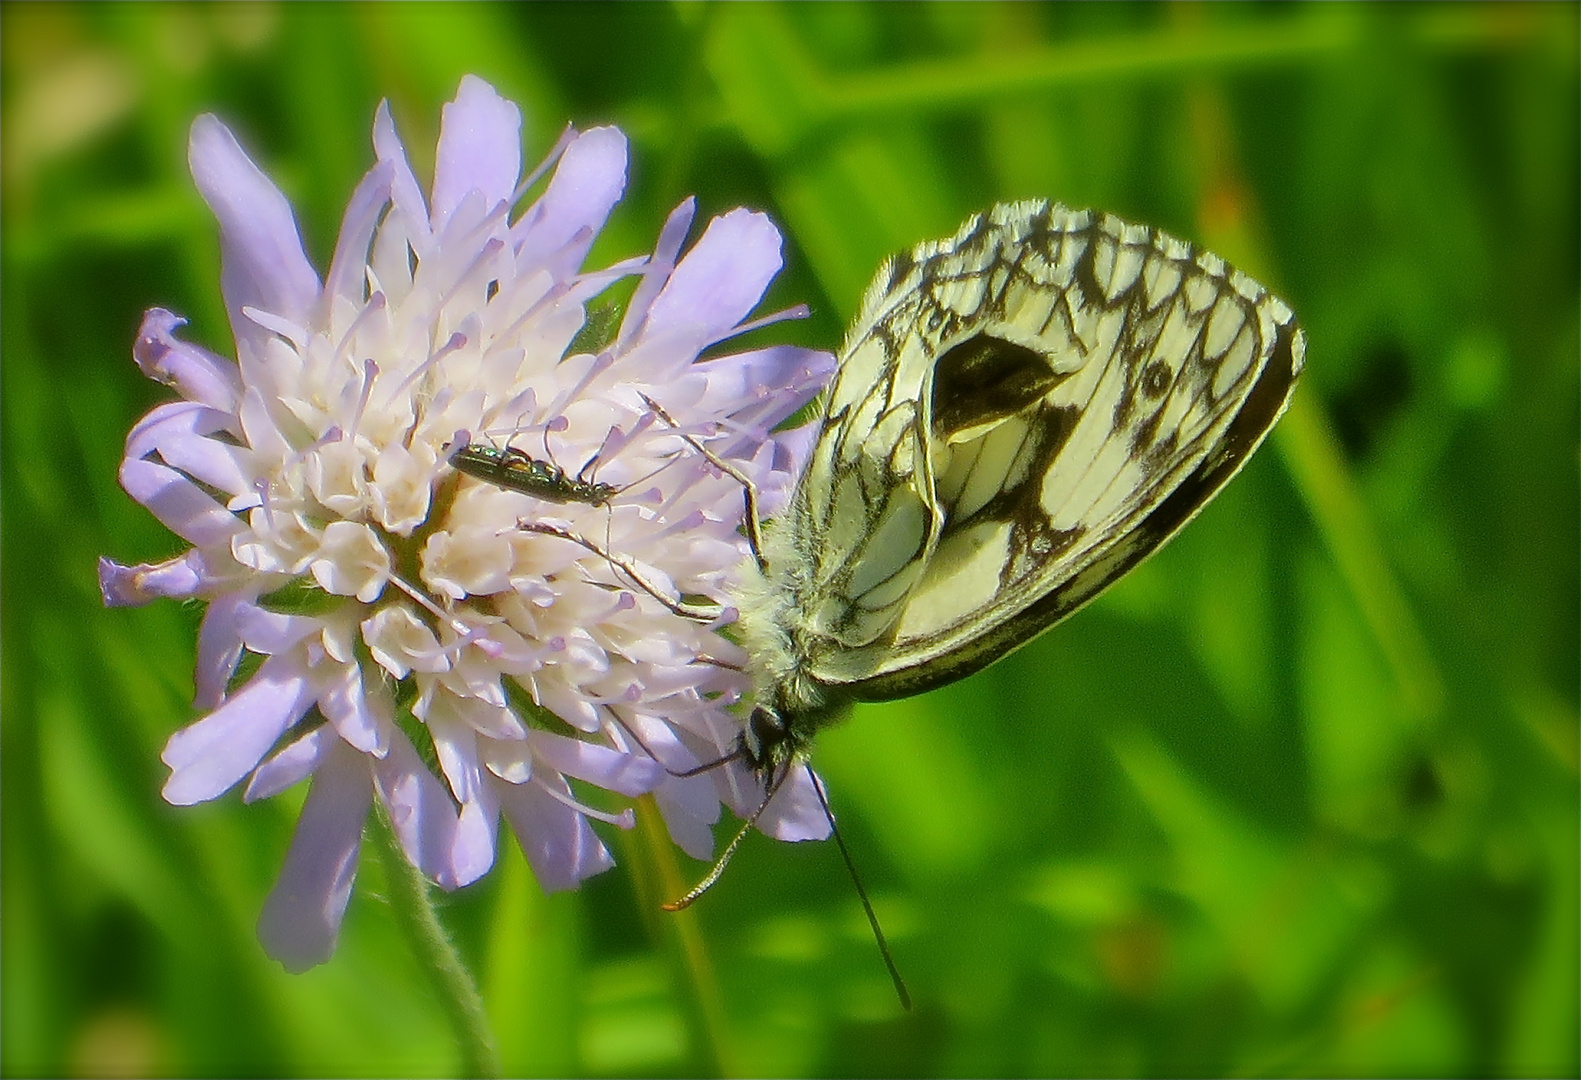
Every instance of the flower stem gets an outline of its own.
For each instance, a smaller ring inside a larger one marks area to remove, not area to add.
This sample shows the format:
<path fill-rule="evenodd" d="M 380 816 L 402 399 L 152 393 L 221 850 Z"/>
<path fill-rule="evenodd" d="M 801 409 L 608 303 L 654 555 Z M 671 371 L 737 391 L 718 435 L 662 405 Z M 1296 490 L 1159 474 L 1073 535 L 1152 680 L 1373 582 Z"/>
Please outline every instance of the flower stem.
<path fill-rule="evenodd" d="M 462 1053 L 459 1075 L 473 1077 L 497 1077 L 502 1074 L 495 1041 L 476 983 L 438 919 L 432 900 L 431 886 L 424 876 L 408 861 L 381 807 L 377 817 L 381 853 L 392 905 L 414 955 L 445 1008 Z"/>
<path fill-rule="evenodd" d="M 626 849 L 644 864 L 645 872 L 634 876 L 644 917 L 658 941 L 667 942 L 672 958 L 677 961 L 690 992 L 687 1004 L 688 1018 L 708 1060 L 709 1071 L 718 1076 L 741 1076 L 732 1048 L 722 994 L 695 910 L 688 909 L 672 913 L 660 911 L 661 902 L 681 895 L 688 885 L 652 795 L 639 799 L 637 816 L 639 836 L 630 840 Z"/>

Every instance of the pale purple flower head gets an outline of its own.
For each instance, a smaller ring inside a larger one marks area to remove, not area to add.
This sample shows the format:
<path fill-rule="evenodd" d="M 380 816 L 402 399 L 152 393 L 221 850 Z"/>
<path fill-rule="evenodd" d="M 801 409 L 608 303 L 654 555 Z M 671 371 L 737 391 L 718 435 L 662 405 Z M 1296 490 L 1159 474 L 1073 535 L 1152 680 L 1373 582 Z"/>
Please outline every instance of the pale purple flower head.
<path fill-rule="evenodd" d="M 767 513 L 782 503 L 806 453 L 807 432 L 774 429 L 819 391 L 833 365 L 829 354 L 785 346 L 713 356 L 746 322 L 781 263 L 781 236 L 765 215 L 738 209 L 714 219 L 684 253 L 694 209 L 690 199 L 669 216 L 652 255 L 584 271 L 588 248 L 625 188 L 626 139 L 618 129 L 567 130 L 539 170 L 522 179 L 519 108 L 470 75 L 444 111 L 431 194 L 426 201 L 384 105 L 372 130 L 377 162 L 354 191 L 324 283 L 306 259 L 289 203 L 213 115 L 194 121 L 189 156 L 193 177 L 221 225 L 224 297 L 237 345 L 235 362 L 175 337 L 179 316 L 151 309 L 133 351 L 140 368 L 182 396 L 149 412 L 129 433 L 121 484 L 192 548 L 165 563 L 129 567 L 101 559 L 101 587 L 110 606 L 174 597 L 208 601 L 198 644 L 195 705 L 205 714 L 167 742 L 165 798 L 179 805 L 212 799 L 247 778 L 246 800 L 272 795 L 311 775 L 312 789 L 258 930 L 268 952 L 296 971 L 329 957 L 350 892 L 364 820 L 377 796 L 411 862 L 446 889 L 469 884 L 489 869 L 502 812 L 545 889 L 566 889 L 612 864 L 588 819 L 630 827 L 633 812 L 589 806 L 590 787 L 628 798 L 652 791 L 677 844 L 706 858 L 721 801 L 747 813 L 763 798 L 760 782 L 736 764 L 681 779 L 674 774 L 729 753 L 741 728 L 732 706 L 745 690 L 739 647 L 717 631 L 731 618 L 723 603 L 745 558 L 742 486 L 695 449 L 699 443 L 755 481 Z M 458 436 L 516 449 L 615 489 L 602 503 L 544 500 L 457 474 L 446 451 Z M 801 769 L 764 815 L 763 829 L 786 840 L 828 833 Z M 622 278 L 637 279 L 619 320 L 589 318 L 589 303 Z M 718 602 L 721 616 L 707 625 L 675 611 L 680 596 Z M 552 167 L 543 189 L 519 216 L 513 210 Z"/>

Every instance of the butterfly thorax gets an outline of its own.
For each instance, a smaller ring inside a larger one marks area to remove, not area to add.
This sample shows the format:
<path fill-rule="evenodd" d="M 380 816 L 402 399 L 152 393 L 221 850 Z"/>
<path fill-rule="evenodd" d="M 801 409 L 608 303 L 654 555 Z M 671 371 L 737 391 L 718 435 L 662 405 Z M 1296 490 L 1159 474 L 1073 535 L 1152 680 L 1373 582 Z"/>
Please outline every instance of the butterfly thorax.
<path fill-rule="evenodd" d="M 735 628 L 748 657 L 748 670 L 757 698 L 740 740 L 746 762 L 767 778 L 802 754 L 818 731 L 846 716 L 854 699 L 841 687 L 824 683 L 813 675 L 814 656 L 824 641 L 808 619 L 802 568 L 806 562 L 787 549 L 787 530 L 771 528 L 766 537 L 766 571 L 749 559 L 742 567 L 742 580 L 737 589 L 739 616 Z"/>

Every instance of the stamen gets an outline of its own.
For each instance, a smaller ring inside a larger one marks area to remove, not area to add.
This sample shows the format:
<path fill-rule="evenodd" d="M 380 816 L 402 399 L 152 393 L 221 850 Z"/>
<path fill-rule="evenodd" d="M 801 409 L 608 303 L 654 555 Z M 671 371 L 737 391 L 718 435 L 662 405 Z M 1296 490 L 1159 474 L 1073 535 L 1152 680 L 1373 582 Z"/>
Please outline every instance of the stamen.
<path fill-rule="evenodd" d="M 474 257 L 456 276 L 454 281 L 441 292 L 434 306 L 435 311 L 441 311 L 453 301 L 456 294 L 476 271 L 489 259 L 498 254 L 504 247 L 504 241 L 496 236 L 485 242 Z"/>
<path fill-rule="evenodd" d="M 624 829 L 633 827 L 635 817 L 629 808 L 617 815 L 597 810 L 582 803 L 567 793 L 557 790 L 552 785 L 537 783 L 541 790 L 568 807 L 584 815 Z"/>
<path fill-rule="evenodd" d="M 810 314 L 810 307 L 805 302 L 737 326 L 727 337 L 718 340 L 727 340 L 782 321 L 807 318 Z"/>
<path fill-rule="evenodd" d="M 265 521 L 270 531 L 274 533 L 279 532 L 274 516 L 271 492 L 271 482 L 267 476 L 259 476 L 253 482 L 252 486 L 259 496 L 259 506 L 263 512 Z"/>
<path fill-rule="evenodd" d="M 647 542 L 656 543 L 678 532 L 687 532 L 701 529 L 708 519 L 702 510 L 694 510 L 686 515 L 668 524 L 658 531 L 647 535 Z"/>
<path fill-rule="evenodd" d="M 580 398 L 593 380 L 606 371 L 614 364 L 615 358 L 612 354 L 605 352 L 595 357 L 594 361 L 578 382 L 561 393 L 547 411 L 557 414 L 562 413 L 569 403 Z"/>
<path fill-rule="evenodd" d="M 515 415 L 519 422 L 521 417 L 536 411 L 536 393 L 534 388 L 529 387 L 500 405 L 486 412 L 482 418 L 485 426 L 482 434 L 489 436 L 496 434 L 487 426 L 500 416 Z M 520 429 L 511 430 L 513 435 Z"/>
<path fill-rule="evenodd" d="M 276 314 L 248 305 L 242 308 L 242 313 L 257 325 L 276 334 L 290 342 L 299 353 L 305 350 L 311 335 L 306 329 Z"/>
<path fill-rule="evenodd" d="M 338 361 L 347 357 L 350 350 L 350 344 L 354 336 L 373 315 L 383 311 L 387 305 L 387 300 L 383 291 L 375 290 L 349 326 L 336 346 L 332 355 L 334 360 Z"/>
<path fill-rule="evenodd" d="M 418 380 L 440 363 L 446 356 L 465 345 L 468 340 L 465 334 L 455 330 L 439 349 L 431 354 L 420 364 L 399 384 L 388 398 L 387 403 L 392 404 Z"/>
<path fill-rule="evenodd" d="M 355 407 L 349 430 L 353 434 L 357 431 L 371 397 L 373 387 L 380 369 L 374 360 L 369 358 L 364 361 L 361 375 L 362 385 L 358 403 Z"/>
<path fill-rule="evenodd" d="M 568 123 L 563 129 L 556 141 L 542 161 L 521 181 L 509 200 L 509 205 L 513 206 L 523 198 L 528 190 L 552 167 L 578 135 L 574 126 Z"/>
<path fill-rule="evenodd" d="M 447 624 L 458 636 L 458 640 L 443 649 L 441 656 L 459 655 L 460 651 L 472 644 L 477 643 L 481 651 L 492 659 L 497 659 L 503 651 L 499 643 L 488 640 L 489 628 L 485 625 L 469 627 L 463 622 L 443 610 L 421 591 L 397 575 L 392 574 L 388 580 L 437 619 Z"/>
<path fill-rule="evenodd" d="M 476 243 L 479 236 L 491 233 L 507 218 L 515 200 L 498 202 L 489 212 L 464 234 L 459 236 L 451 236 L 448 231 L 450 222 L 446 222 L 446 231 L 439 242 L 442 248 L 460 251 L 472 246 Z M 478 261 L 474 261 L 463 272 L 458 282 L 464 281 L 478 265 Z M 494 243 L 496 252 L 504 247 L 505 241 L 495 238 L 483 245 L 486 249 L 489 243 Z M 451 298 L 448 294 L 441 302 L 441 306 Z"/>

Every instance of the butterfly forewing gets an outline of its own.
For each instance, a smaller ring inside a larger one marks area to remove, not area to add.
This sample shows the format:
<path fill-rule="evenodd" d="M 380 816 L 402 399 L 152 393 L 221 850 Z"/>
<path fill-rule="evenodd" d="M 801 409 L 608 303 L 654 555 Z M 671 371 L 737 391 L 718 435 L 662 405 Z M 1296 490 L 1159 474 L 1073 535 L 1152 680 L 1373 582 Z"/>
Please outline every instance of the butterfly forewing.
<path fill-rule="evenodd" d="M 799 611 L 816 614 L 797 629 L 808 675 L 853 697 L 872 700 L 909 695 L 975 671 L 1075 610 L 1171 537 L 1231 478 L 1283 411 L 1301 367 L 1305 340 L 1287 306 L 1213 255 L 1147 228 L 1045 202 L 1001 206 L 968 222 L 954 239 L 921 245 L 880 271 L 846 345 L 822 430 L 792 509 L 792 541 L 808 569 L 795 586 Z"/>

